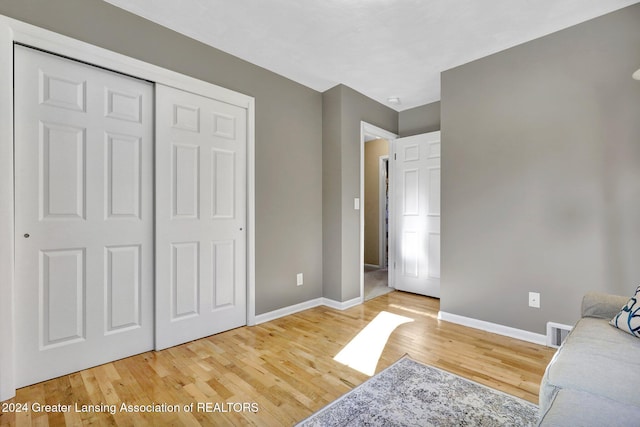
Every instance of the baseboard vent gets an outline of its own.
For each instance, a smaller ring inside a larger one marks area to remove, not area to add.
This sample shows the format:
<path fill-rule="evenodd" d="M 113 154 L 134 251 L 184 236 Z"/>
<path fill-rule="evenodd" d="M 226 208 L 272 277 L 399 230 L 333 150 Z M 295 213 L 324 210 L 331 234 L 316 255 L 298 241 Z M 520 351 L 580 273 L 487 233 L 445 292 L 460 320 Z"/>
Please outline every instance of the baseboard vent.
<path fill-rule="evenodd" d="M 555 348 L 559 348 L 562 343 L 568 335 L 571 330 L 572 330 L 572 326 L 551 322 L 547 322 L 547 346 Z"/>

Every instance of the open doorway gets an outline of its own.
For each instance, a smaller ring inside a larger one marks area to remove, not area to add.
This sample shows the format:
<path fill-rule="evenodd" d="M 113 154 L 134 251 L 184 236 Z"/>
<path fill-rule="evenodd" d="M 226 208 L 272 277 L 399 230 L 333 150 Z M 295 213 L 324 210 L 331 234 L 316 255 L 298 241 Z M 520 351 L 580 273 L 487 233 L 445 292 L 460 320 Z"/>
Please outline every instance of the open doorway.
<path fill-rule="evenodd" d="M 364 297 L 365 301 L 389 292 L 393 289 L 388 286 L 388 199 L 388 175 L 389 141 L 383 138 L 365 137 L 364 168 Z"/>
<path fill-rule="evenodd" d="M 393 287 L 389 280 L 389 274 L 388 267 L 394 255 L 389 251 L 392 247 L 389 223 L 390 201 L 390 165 L 389 160 L 392 143 L 395 139 L 395 135 L 370 125 L 363 123 L 362 130 L 361 161 L 361 196 L 362 200 L 361 225 L 361 292 L 364 302 L 392 291 Z"/>

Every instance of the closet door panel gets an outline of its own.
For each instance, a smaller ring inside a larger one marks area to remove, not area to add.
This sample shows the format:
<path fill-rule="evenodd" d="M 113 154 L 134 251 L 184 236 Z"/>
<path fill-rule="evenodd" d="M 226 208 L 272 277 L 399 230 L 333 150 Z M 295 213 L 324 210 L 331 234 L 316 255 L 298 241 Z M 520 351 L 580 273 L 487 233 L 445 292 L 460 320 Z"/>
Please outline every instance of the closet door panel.
<path fill-rule="evenodd" d="M 18 386 L 27 385 L 149 350 L 153 348 L 153 174 L 153 84 L 26 47 L 15 46 L 15 126 L 16 272 L 15 276 L 16 376 Z"/>

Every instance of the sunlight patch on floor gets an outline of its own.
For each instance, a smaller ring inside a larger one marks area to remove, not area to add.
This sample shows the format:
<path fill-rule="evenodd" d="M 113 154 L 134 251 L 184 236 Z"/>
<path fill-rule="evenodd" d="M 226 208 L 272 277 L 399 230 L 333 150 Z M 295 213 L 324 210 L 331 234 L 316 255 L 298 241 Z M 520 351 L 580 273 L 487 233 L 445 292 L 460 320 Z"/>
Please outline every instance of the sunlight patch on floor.
<path fill-rule="evenodd" d="M 434 319 L 438 319 L 438 317 L 436 313 L 432 313 L 424 311 L 412 309 L 400 305 L 394 304 L 389 304 L 389 307 L 394 308 L 401 310 L 406 311 L 423 316 L 429 317 Z"/>
<path fill-rule="evenodd" d="M 336 361 L 352 368 L 367 375 L 372 376 L 375 374 L 376 367 L 383 350 L 392 332 L 399 326 L 405 323 L 413 322 L 413 319 L 384 311 L 382 311 L 343 348 L 334 358 Z"/>

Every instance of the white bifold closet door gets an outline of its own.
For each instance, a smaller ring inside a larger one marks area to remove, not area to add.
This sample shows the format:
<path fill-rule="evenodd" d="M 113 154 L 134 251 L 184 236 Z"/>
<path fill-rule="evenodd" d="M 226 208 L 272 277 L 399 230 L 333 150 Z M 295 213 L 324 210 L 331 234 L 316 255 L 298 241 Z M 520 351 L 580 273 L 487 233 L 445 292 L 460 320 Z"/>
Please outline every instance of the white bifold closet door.
<path fill-rule="evenodd" d="M 154 345 L 153 324 L 153 85 L 147 82 L 24 47 L 15 46 L 15 239 L 16 261 L 15 317 L 16 379 L 19 387 L 152 349 Z"/>
<path fill-rule="evenodd" d="M 156 84 L 156 348 L 160 349 L 241 326 L 246 324 L 246 202 L 247 110 L 209 98 Z"/>

